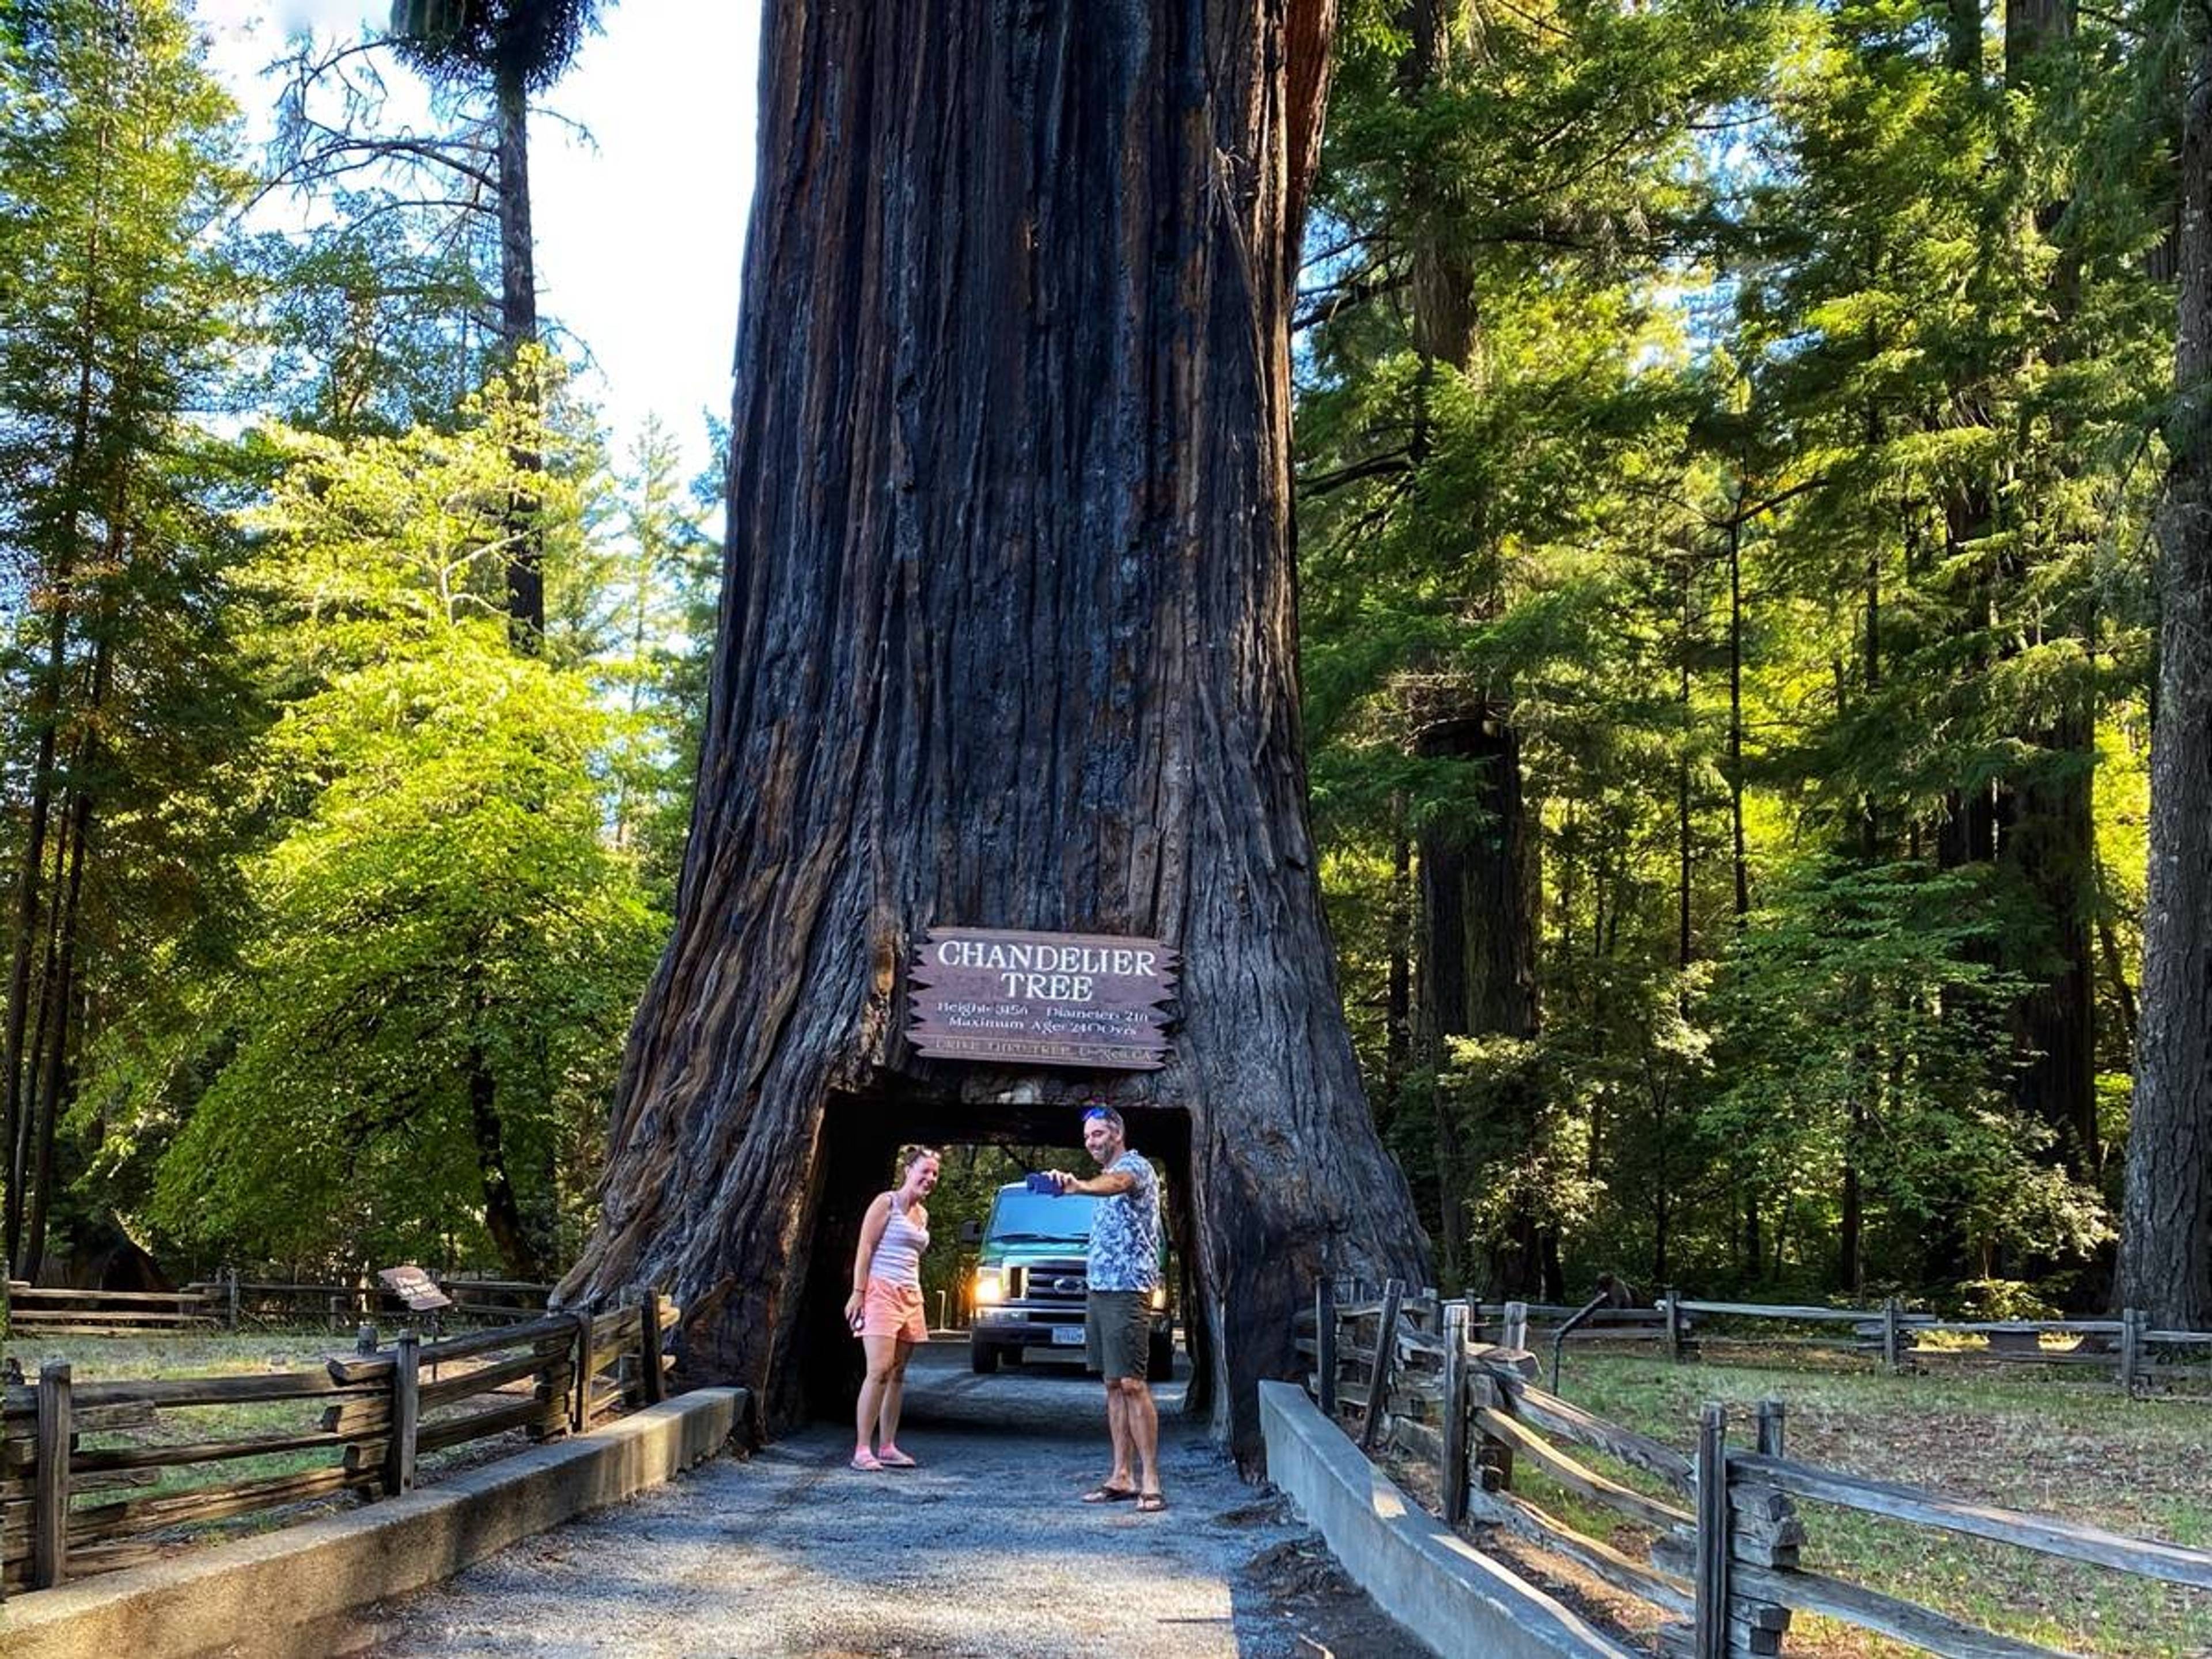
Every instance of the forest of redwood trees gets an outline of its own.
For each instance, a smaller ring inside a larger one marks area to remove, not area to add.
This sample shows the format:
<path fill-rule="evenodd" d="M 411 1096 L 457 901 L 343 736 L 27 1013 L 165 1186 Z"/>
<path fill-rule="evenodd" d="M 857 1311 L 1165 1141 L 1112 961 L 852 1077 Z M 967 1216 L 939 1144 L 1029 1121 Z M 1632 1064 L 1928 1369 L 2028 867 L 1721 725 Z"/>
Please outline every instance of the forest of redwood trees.
<path fill-rule="evenodd" d="M 2175 0 L 1655 0 L 1637 5 L 1345 0 L 1338 9 L 1316 171 L 1285 283 L 1299 700 L 1312 846 L 1357 1071 L 1328 1084 L 1330 1109 L 1366 1110 L 1406 1177 L 1441 1281 L 1490 1294 L 1577 1295 L 1601 1271 L 1714 1293 L 1911 1297 L 1990 1316 L 2136 1304 L 2167 1324 L 2212 1328 L 2212 472 L 2202 386 L 2212 366 L 2212 27 Z M 175 1279 L 229 1260 L 345 1272 L 408 1257 L 555 1276 L 586 1253 L 631 1020 L 675 927 L 723 580 L 721 465 L 695 481 L 665 429 L 617 447 L 536 316 L 523 114 L 589 42 L 596 6 L 520 8 L 534 26 L 366 46 L 304 40 L 276 80 L 239 88 L 210 79 L 185 0 L 0 0 L 0 1220 L 11 1273 L 56 1275 L 139 1253 Z M 387 143 L 358 78 L 375 61 L 392 83 L 428 76 L 450 131 Z M 1032 179 L 1047 230 L 1102 204 L 1110 168 Z M 726 443 L 740 483 L 772 441 L 741 409 Z M 1328 978 L 1319 928 L 1285 935 L 1290 977 Z M 954 260 L 958 225 L 902 229 L 918 258 Z M 239 100 L 262 100 L 274 144 L 244 143 Z M 1231 790 L 1208 804 L 1208 834 L 1244 835 Z M 275 192 L 312 206 L 283 231 L 254 211 Z M 1245 432 L 1198 425 L 1232 475 Z M 1121 257 L 1093 225 L 1084 282 Z"/>

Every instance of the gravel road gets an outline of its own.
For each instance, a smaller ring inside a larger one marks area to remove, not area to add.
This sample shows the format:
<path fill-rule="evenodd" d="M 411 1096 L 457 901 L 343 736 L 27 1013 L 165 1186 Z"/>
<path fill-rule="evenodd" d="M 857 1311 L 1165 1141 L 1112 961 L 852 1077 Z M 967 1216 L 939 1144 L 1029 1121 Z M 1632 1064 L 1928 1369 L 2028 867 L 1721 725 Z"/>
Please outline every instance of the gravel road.
<path fill-rule="evenodd" d="M 368 1611 L 337 1646 L 380 1659 L 428 1656 L 1083 1656 L 1112 1653 L 1183 1659 L 1240 1655 L 1254 1659 L 1413 1659 L 1427 1652 L 1339 1575 L 1317 1540 L 1273 1494 L 1249 1486 L 1179 1412 L 1182 1382 L 1162 1387 L 1163 1466 L 1170 1508 L 1154 1516 L 1078 1501 L 1107 1464 L 1102 1390 L 1076 1366 L 1034 1364 L 987 1378 L 969 1372 L 963 1343 L 932 1344 L 910 1370 L 902 1444 L 924 1467 L 868 1475 L 847 1469 L 850 1431 L 818 1424 L 744 1460 L 718 1458 L 665 1486 L 519 1545 L 432 1590 Z"/>

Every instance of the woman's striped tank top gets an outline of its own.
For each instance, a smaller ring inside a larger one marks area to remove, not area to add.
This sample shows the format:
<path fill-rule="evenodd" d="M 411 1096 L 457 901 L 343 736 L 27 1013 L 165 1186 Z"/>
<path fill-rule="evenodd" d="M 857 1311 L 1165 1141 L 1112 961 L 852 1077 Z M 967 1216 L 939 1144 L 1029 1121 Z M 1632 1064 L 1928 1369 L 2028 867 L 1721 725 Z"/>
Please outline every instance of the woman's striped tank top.
<path fill-rule="evenodd" d="M 872 1256 L 868 1269 L 869 1277 L 896 1285 L 920 1287 L 920 1258 L 931 1239 L 927 1231 L 908 1218 L 895 1191 L 891 1195 L 890 1214 Z"/>

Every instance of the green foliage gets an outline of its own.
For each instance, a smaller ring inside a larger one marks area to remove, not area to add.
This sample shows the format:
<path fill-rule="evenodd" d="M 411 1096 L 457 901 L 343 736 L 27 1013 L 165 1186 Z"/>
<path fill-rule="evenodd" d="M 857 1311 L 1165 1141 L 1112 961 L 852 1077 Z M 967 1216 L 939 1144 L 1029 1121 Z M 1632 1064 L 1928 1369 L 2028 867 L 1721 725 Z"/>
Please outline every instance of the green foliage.
<path fill-rule="evenodd" d="M 672 433 L 656 420 L 649 421 L 632 447 L 629 469 L 617 483 L 619 533 L 597 589 L 598 605 L 592 621 L 593 671 L 604 699 L 619 710 L 619 738 L 611 761 L 617 796 L 612 809 L 617 843 L 636 850 L 654 891 L 672 908 L 698 760 L 720 582 L 720 546 L 703 528 L 703 516 L 720 507 L 725 436 L 716 434 L 714 463 L 688 485 L 678 478 L 679 452 Z"/>
<path fill-rule="evenodd" d="M 250 872 L 262 928 L 221 1012 L 233 1051 L 162 1162 L 153 1212 L 175 1235 L 265 1256 L 436 1257 L 483 1251 L 484 1176 L 496 1159 L 555 1261 L 554 1218 L 579 1221 L 615 1055 L 664 931 L 628 863 L 604 845 L 590 765 L 605 729 L 582 684 L 507 653 L 500 623 L 471 620 L 402 656 L 345 673 L 289 709 L 268 752 L 281 788 L 313 780 L 313 803 Z"/>
<path fill-rule="evenodd" d="M 184 974 L 222 955 L 236 826 L 210 792 L 238 736 L 259 720 L 223 592 L 236 550 L 223 514 L 238 488 L 228 447 L 204 430 L 198 412 L 216 404 L 252 291 L 224 228 L 250 182 L 235 163 L 230 103 L 203 70 L 188 17 L 162 0 L 61 0 L 0 10 L 0 864 L 9 899 L 0 1115 L 0 1182 L 7 1185 L 7 1252 L 24 1272 L 43 1261 L 49 1231 L 65 1236 L 88 1203 L 70 1192 L 82 1149 L 62 1125 L 80 1102 L 82 1057 L 118 1011 L 173 1004 L 175 981 L 151 967 L 164 954 Z"/>
<path fill-rule="evenodd" d="M 1857 1172 L 1872 1223 L 1889 1229 L 1899 1249 L 1933 1227 L 1955 1229 L 1986 1279 L 2002 1246 L 2058 1258 L 2083 1256 L 2110 1236 L 2095 1192 L 2079 1189 L 2039 1157 L 2049 1132 L 2016 1119 L 1989 1056 L 2004 1053 L 2003 1019 L 2021 982 L 1989 965 L 1988 944 L 2005 926 L 2000 897 L 1982 872 L 1831 860 L 1796 871 L 1747 928 L 1729 957 L 1711 1012 L 1727 1040 L 1705 1115 L 1709 1133 L 1742 1158 L 1781 1201 L 1826 1210 L 1847 1158 Z"/>
<path fill-rule="evenodd" d="M 1589 1115 L 1572 1109 L 1572 1087 L 1555 1073 L 1557 1057 L 1538 1042 L 1493 1036 L 1448 1040 L 1448 1063 L 1434 1080 L 1434 1110 L 1453 1114 L 1460 1121 L 1460 1139 L 1473 1172 L 1470 1214 L 1474 1238 L 1488 1240 L 1504 1238 L 1520 1224 L 1560 1231 L 1578 1231 L 1590 1222 L 1604 1184 L 1590 1174 Z"/>
<path fill-rule="evenodd" d="M 2055 1305 L 2027 1283 L 2010 1279 L 1984 1279 L 1964 1281 L 1957 1286 L 1955 1304 L 1950 1310 L 1955 1317 L 1968 1321 L 2027 1321 L 2055 1320 L 2061 1316 Z"/>
<path fill-rule="evenodd" d="M 482 235 L 456 234 L 428 209 L 407 206 L 369 194 L 344 191 L 329 204 L 332 216 L 294 236 L 270 235 L 259 240 L 253 253 L 263 278 L 258 331 L 263 356 L 241 394 L 253 406 L 300 428 L 339 435 L 402 433 L 414 426 L 451 427 L 472 391 L 484 358 L 475 321 L 494 305 L 489 250 Z"/>
<path fill-rule="evenodd" d="M 2140 877 L 2147 607 L 2144 555 L 2172 305 L 2144 263 L 2170 220 L 2171 54 L 2150 15 L 2082 16 L 2071 35 L 1998 43 L 1994 18 L 1914 3 L 1712 7 L 1685 2 L 1631 9 L 1356 7 L 1347 14 L 1297 341 L 1305 683 L 1316 809 L 1355 1032 L 1380 1112 L 1424 1204 L 1438 1206 L 1461 1156 L 1478 1249 L 1548 1231 L 1571 1279 L 1604 1267 L 1733 1287 L 2036 1277 L 2077 1305 L 2098 1297 L 2113 1165 L 2083 1150 L 2122 1133 Z M 1428 739 L 1470 706 L 1518 736 L 1517 790 L 1538 825 L 1537 1024 L 1440 1055 L 1384 1021 L 1393 976 L 1420 985 L 1420 839 L 1437 826 L 1480 841 L 1498 777 Z M 2067 974 L 2096 975 L 2094 1098 L 2033 1080 L 2048 1009 Z"/>
<path fill-rule="evenodd" d="M 596 1161 L 599 1115 L 630 1012 L 665 931 L 632 860 L 607 837 L 605 781 L 616 731 L 587 669 L 510 653 L 499 603 L 519 453 L 550 459 L 531 483 L 546 545 L 575 546 L 592 449 L 570 441 L 555 367 L 526 356 L 515 378 L 495 380 L 465 407 L 459 427 L 345 440 L 276 428 L 263 440 L 283 464 L 269 501 L 250 515 L 261 542 L 250 576 L 266 619 L 258 644 L 285 714 L 254 758 L 254 789 L 279 828 L 245 870 L 257 925 L 235 973 L 204 1012 L 203 1031 L 223 1053 L 205 1088 L 161 1159 L 152 1214 L 180 1239 L 268 1256 L 476 1255 L 495 1244 L 515 1271 L 544 1272 L 575 1249 Z M 501 1189 L 509 1192 L 521 1231 L 501 1225 Z"/>
<path fill-rule="evenodd" d="M 509 76 L 536 90 L 548 87 L 567 70 L 585 38 L 598 27 L 598 0 L 394 0 L 391 13 L 391 34 L 404 58 L 428 77 L 439 82 L 466 82 Z"/>
<path fill-rule="evenodd" d="M 271 427 L 251 441 L 267 495 L 240 514 L 255 551 L 231 589 L 233 609 L 252 618 L 250 659 L 279 719 L 232 764 L 234 813 L 260 827 L 234 866 L 243 914 L 232 957 L 165 1012 L 145 1008 L 105 1033 L 93 1056 L 99 1181 L 166 1237 L 198 1254 L 361 1263 L 403 1257 L 481 1261 L 495 1254 L 517 1273 L 551 1273 L 574 1251 L 588 1220 L 605 1101 L 633 1006 L 667 927 L 618 822 L 629 748 L 657 714 L 649 700 L 610 701 L 622 668 L 593 618 L 639 600 L 609 584 L 638 555 L 597 544 L 592 509 L 609 489 L 589 416 L 567 401 L 558 364 L 531 352 L 438 426 L 346 436 Z M 556 558 L 550 584 L 574 617 L 534 659 L 511 651 L 501 606 L 506 550 L 526 529 Z M 519 529 L 510 510 L 524 453 L 537 518 Z M 654 568 L 642 604 L 657 617 L 669 604 Z"/>
<path fill-rule="evenodd" d="M 514 538 L 533 532 L 547 544 L 549 558 L 574 567 L 586 555 L 583 515 L 595 483 L 596 435 L 564 396 L 566 369 L 541 349 L 527 348 L 511 374 L 495 377 L 459 407 L 454 430 L 420 425 L 391 437 L 368 434 L 341 437 L 276 427 L 258 434 L 276 472 L 268 502 L 248 514 L 249 526 L 265 538 L 252 576 L 281 608 L 267 641 L 274 671 L 290 685 L 310 684 L 337 672 L 441 638 L 468 620 L 503 615 L 505 560 Z M 514 518 L 518 453 L 542 457 L 542 475 L 530 477 L 531 520 Z"/>
<path fill-rule="evenodd" d="M 1922 1285 L 1990 1312 L 2100 1298 L 2114 1145 L 2125 1133 L 2144 854 L 2152 608 L 2145 551 L 2172 398 L 2172 295 L 2161 279 L 2188 19 L 2164 0 L 2045 22 L 1917 0 L 1667 0 L 1632 7 L 1358 4 L 1346 6 L 1296 340 L 1303 651 L 1315 814 L 1353 1035 L 1385 1131 L 1436 1226 L 1455 1188 L 1468 1261 L 1581 1279 L 1601 1267 L 1716 1287 Z M 165 0 L 58 0 L 0 9 L 0 823 L 23 1034 L 11 1059 L 27 1118 L 64 1127 L 42 1200 L 208 1252 L 559 1261 L 587 1218 L 601 1100 L 672 898 L 698 759 L 717 595 L 720 465 L 690 483 L 658 427 L 621 459 L 529 333 L 527 274 L 505 283 L 483 135 L 521 144 L 525 99 L 569 64 L 597 9 L 432 0 L 399 9 L 390 46 L 434 80 L 453 131 L 385 146 L 374 51 L 300 46 L 269 181 L 317 192 L 313 231 L 241 246 L 228 227 L 252 186 L 183 14 Z M 1501 862 L 1506 823 L 1533 828 L 1525 1018 L 1473 1031 L 1421 1017 L 1424 848 Z M 2094 975 L 2087 1134 L 2033 1082 L 2058 991 Z M 547 614 L 531 661 L 501 637 L 517 550 L 542 556 Z"/>

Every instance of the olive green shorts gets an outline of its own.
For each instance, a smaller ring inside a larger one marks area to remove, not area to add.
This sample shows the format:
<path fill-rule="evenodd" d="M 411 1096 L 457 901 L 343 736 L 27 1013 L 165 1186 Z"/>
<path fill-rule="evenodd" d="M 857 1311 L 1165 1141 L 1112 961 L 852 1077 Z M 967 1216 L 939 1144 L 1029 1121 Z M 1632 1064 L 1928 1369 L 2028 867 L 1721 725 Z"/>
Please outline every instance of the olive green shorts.
<path fill-rule="evenodd" d="M 1105 1380 L 1146 1377 L 1150 1327 L 1149 1295 L 1144 1291 L 1089 1291 L 1085 1321 L 1087 1359 Z"/>

